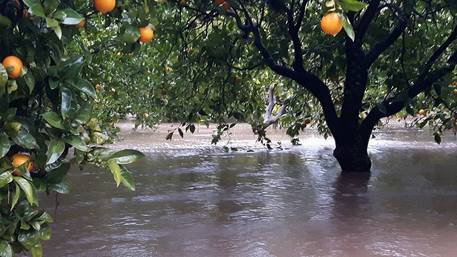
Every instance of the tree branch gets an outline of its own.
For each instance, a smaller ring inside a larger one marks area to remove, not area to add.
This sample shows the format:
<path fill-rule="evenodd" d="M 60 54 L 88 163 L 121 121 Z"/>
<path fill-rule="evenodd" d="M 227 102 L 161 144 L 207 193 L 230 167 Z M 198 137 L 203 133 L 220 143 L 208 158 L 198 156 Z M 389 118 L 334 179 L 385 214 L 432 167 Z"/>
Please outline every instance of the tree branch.
<path fill-rule="evenodd" d="M 395 43 L 395 42 L 401 35 L 406 28 L 408 24 L 408 17 L 403 16 L 397 25 L 386 38 L 382 41 L 374 45 L 374 46 L 369 52 L 366 59 L 365 63 L 366 67 L 370 67 L 382 53 Z"/>
<path fill-rule="evenodd" d="M 370 136 L 372 131 L 381 118 L 390 116 L 402 110 L 406 105 L 410 98 L 412 99 L 424 91 L 437 81 L 454 70 L 457 64 L 457 52 L 456 50 L 448 61 L 449 65 L 442 68 L 429 73 L 420 79 L 417 80 L 407 91 L 408 92 L 402 94 L 400 93 L 393 97 L 387 99 L 380 103 L 371 110 L 361 125 L 360 130 L 362 137 L 368 140 Z"/>
<path fill-rule="evenodd" d="M 266 128 L 271 125 L 277 123 L 280 118 L 285 114 L 287 99 L 281 103 L 281 105 L 280 109 L 277 114 L 273 116 L 273 112 L 274 108 L 278 103 L 276 96 L 274 95 L 275 91 L 276 85 L 271 85 L 268 90 L 268 103 L 266 111 L 264 116 L 264 120 L 263 124 L 264 128 Z"/>
<path fill-rule="evenodd" d="M 356 28 L 356 37 L 355 41 L 357 45 L 361 46 L 365 35 L 371 22 L 374 18 L 378 12 L 378 8 L 381 0 L 372 0 L 369 4 L 368 8 L 366 10 L 363 15 L 359 20 L 358 24 Z"/>

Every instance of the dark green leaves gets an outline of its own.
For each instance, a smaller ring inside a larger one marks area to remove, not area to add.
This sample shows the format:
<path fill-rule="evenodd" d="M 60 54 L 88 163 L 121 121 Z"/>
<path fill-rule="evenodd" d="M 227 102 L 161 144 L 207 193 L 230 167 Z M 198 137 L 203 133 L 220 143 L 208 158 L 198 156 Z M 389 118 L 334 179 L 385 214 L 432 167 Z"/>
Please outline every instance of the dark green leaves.
<path fill-rule="evenodd" d="M 66 118 L 67 117 L 71 107 L 72 97 L 72 91 L 65 87 L 61 89 L 61 113 L 62 117 Z"/>
<path fill-rule="evenodd" d="M 344 29 L 349 38 L 353 41 L 355 40 L 355 33 L 351 23 L 350 22 L 348 18 L 345 14 L 342 14 L 343 26 Z"/>
<path fill-rule="evenodd" d="M 340 0 L 339 3 L 343 9 L 344 11 L 349 12 L 347 11 L 358 12 L 360 11 L 369 5 L 365 3 L 360 1 L 354 0 Z"/>
<path fill-rule="evenodd" d="M 138 151 L 129 149 L 125 149 L 127 150 L 123 150 L 116 152 L 108 158 L 116 161 L 116 163 L 123 165 L 132 163 L 143 157 L 145 155 Z"/>
<path fill-rule="evenodd" d="M 53 139 L 49 142 L 48 146 L 48 150 L 46 154 L 47 156 L 47 158 L 46 165 L 51 164 L 58 160 L 60 156 L 61 156 L 65 149 L 65 143 L 61 140 L 57 139 Z"/>
<path fill-rule="evenodd" d="M 126 25 L 123 32 L 121 32 L 122 34 L 122 40 L 127 43 L 133 43 L 137 41 L 139 39 L 140 35 L 139 29 L 137 27 L 130 25 Z"/>
<path fill-rule="evenodd" d="M 4 157 L 9 150 L 11 145 L 10 140 L 9 142 L 9 137 L 4 133 L 0 133 L 0 158 Z"/>
<path fill-rule="evenodd" d="M 4 240 L 0 240 L 0 257 L 13 257 L 13 252 L 11 246 L 8 242 Z"/>
<path fill-rule="evenodd" d="M 31 183 L 27 180 L 21 177 L 14 177 L 13 179 L 22 190 L 25 194 L 28 202 L 32 205 L 38 205 L 38 199 L 36 195 L 35 189 Z"/>
<path fill-rule="evenodd" d="M 63 122 L 62 118 L 56 113 L 54 112 L 47 112 L 42 115 L 43 119 L 50 125 L 53 127 L 61 129 L 64 129 Z"/>
<path fill-rule="evenodd" d="M 13 181 L 13 177 L 10 172 L 5 172 L 0 174 L 0 188 L 1 188 Z"/>

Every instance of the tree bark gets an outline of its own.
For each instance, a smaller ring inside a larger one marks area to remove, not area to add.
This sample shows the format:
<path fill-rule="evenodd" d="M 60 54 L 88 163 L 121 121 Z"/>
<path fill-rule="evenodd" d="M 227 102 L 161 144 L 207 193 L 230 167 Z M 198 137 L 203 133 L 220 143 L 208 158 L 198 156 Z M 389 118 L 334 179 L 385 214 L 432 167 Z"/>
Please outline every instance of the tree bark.
<path fill-rule="evenodd" d="M 369 173 L 371 168 L 371 160 L 368 154 L 367 148 L 368 146 L 368 142 L 363 142 L 360 137 L 356 136 L 357 137 L 341 142 L 335 140 L 336 144 L 336 147 L 333 153 L 334 157 L 336 158 L 342 169 L 342 173 Z"/>

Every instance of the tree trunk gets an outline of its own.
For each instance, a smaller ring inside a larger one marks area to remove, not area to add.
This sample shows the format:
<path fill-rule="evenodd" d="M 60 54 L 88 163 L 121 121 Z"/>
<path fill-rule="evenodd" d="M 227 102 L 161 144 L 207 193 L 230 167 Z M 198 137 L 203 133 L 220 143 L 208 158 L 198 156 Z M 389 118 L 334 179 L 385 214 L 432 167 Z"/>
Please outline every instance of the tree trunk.
<path fill-rule="evenodd" d="M 345 140 L 345 142 L 336 142 L 336 147 L 333 153 L 334 157 L 336 158 L 340 165 L 343 173 L 352 173 L 356 172 L 361 173 L 366 173 L 370 172 L 371 166 L 371 160 L 368 154 L 367 149 L 368 144 L 362 143 L 358 140 Z"/>

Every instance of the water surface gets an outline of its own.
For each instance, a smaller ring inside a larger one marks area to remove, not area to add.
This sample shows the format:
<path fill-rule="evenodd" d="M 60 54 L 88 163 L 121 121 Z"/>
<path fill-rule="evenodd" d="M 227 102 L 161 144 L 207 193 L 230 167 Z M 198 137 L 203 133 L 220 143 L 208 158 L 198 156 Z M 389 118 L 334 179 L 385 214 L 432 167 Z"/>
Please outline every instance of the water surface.
<path fill-rule="evenodd" d="M 123 189 L 116 190 L 110 174 L 90 166 L 83 171 L 71 170 L 72 195 L 58 196 L 59 204 L 53 229 L 53 237 L 45 246 L 46 257 L 80 257 L 130 256 L 201 257 L 326 256 L 456 256 L 457 249 L 457 140 L 449 135 L 441 146 L 433 143 L 429 132 L 396 130 L 377 133 L 370 146 L 370 152 L 373 158 L 373 172 L 371 177 L 340 177 L 338 165 L 332 156 L 333 143 L 310 132 L 302 137 L 303 146 L 293 147 L 284 143 L 285 150 L 267 152 L 247 139 L 231 142 L 232 145 L 246 145 L 240 152 L 226 153 L 220 148 L 208 146 L 208 141 L 183 141 L 175 143 L 152 143 L 151 135 L 138 133 L 127 135 L 122 147 L 129 146 L 148 151 L 147 158 L 129 167 L 135 174 L 137 189 L 134 193 Z M 54 213 L 54 197 L 45 200 L 50 211 Z M 248 147 L 255 152 L 247 152 Z"/>

